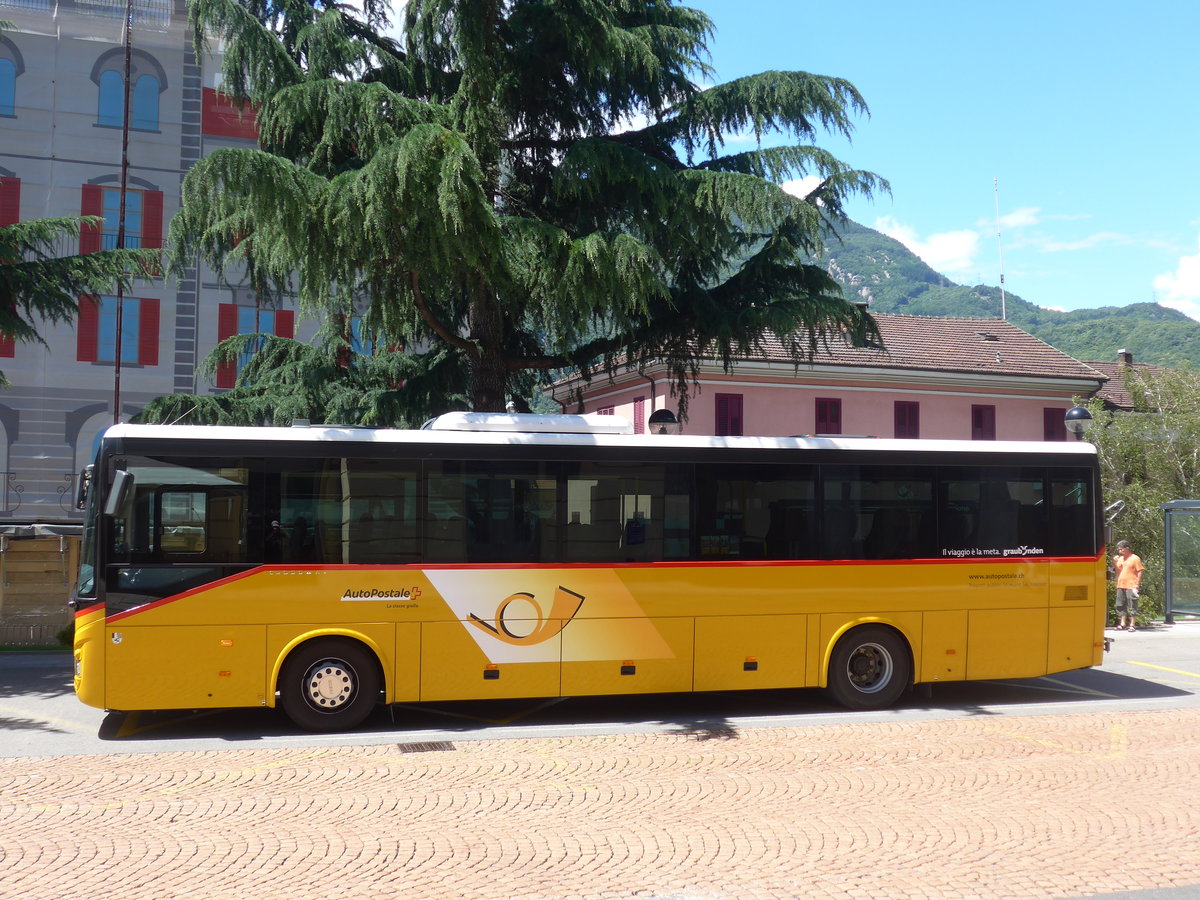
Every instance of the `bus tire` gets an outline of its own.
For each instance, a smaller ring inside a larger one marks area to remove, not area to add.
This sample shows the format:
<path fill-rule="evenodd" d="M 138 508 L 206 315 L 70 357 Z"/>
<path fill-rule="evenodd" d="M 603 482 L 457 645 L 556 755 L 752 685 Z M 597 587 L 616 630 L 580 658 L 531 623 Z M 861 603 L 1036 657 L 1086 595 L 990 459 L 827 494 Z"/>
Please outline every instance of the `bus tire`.
<path fill-rule="evenodd" d="M 286 715 L 298 726 L 308 731 L 325 732 L 350 730 L 362 723 L 373 710 L 380 697 L 381 684 L 378 664 L 373 654 L 358 642 L 342 639 L 328 638 L 310 641 L 295 649 L 287 658 L 282 668 L 278 685 L 280 703 Z"/>
<path fill-rule="evenodd" d="M 831 657 L 828 675 L 828 692 L 838 704 L 852 710 L 867 710 L 887 708 L 894 704 L 908 687 L 912 676 L 912 664 L 909 650 L 903 638 L 891 628 L 877 625 L 868 625 L 853 629 L 840 639 Z"/>

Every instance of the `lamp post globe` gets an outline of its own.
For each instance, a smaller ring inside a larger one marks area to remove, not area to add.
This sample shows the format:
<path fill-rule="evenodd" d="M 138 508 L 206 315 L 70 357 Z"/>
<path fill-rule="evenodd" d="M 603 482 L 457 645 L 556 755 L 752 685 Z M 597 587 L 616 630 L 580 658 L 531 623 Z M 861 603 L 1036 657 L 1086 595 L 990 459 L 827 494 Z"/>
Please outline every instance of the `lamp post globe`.
<path fill-rule="evenodd" d="M 659 435 L 676 434 L 680 433 L 680 422 L 674 413 L 667 409 L 658 409 L 651 413 L 648 420 L 649 433 Z"/>
<path fill-rule="evenodd" d="M 1083 440 L 1086 432 L 1092 427 L 1094 420 L 1089 410 L 1085 407 L 1077 405 L 1068 410 L 1065 415 L 1064 420 L 1066 429 L 1075 435 L 1077 440 Z"/>

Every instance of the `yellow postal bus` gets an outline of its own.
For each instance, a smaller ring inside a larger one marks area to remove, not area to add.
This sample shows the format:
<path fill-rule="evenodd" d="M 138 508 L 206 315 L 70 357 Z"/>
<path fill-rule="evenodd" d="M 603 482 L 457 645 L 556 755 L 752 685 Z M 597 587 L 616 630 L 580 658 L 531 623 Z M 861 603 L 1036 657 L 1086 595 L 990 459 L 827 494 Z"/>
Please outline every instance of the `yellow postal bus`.
<path fill-rule="evenodd" d="M 76 598 L 75 689 L 83 703 L 113 710 L 280 706 L 297 725 L 312 730 L 353 729 L 377 703 L 823 686 L 838 703 L 857 710 L 890 706 L 915 683 L 1038 676 L 1100 663 L 1105 612 L 1103 531 L 1096 452 L 1090 444 L 638 435 L 613 416 L 507 416 L 450 413 L 412 431 L 324 427 L 265 428 L 119 425 L 107 430 L 87 478 L 86 521 Z"/>

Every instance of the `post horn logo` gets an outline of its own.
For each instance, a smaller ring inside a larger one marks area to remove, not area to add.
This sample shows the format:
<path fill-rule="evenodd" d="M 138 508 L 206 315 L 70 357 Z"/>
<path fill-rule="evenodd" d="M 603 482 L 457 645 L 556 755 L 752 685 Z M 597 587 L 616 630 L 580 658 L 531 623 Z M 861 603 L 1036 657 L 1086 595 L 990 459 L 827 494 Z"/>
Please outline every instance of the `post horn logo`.
<path fill-rule="evenodd" d="M 584 600 L 584 596 L 559 586 L 555 592 L 549 615 L 544 617 L 541 606 L 530 592 L 516 592 L 498 604 L 493 621 L 489 622 L 471 613 L 468 622 L 504 643 L 521 646 L 539 644 L 557 635 L 576 615 Z M 526 634 L 518 633 L 511 630 L 506 619 L 506 614 L 511 604 L 518 600 L 525 601 L 537 611 L 537 620 L 533 630 Z"/>

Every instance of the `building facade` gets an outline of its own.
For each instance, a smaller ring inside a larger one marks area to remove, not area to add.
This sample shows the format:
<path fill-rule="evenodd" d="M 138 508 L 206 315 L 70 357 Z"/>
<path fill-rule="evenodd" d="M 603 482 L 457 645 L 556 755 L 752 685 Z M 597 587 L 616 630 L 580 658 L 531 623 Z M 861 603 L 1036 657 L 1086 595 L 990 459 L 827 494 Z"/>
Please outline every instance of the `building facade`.
<path fill-rule="evenodd" d="M 203 267 L 192 267 L 180 278 L 142 279 L 123 297 L 118 337 L 117 296 L 83 297 L 77 321 L 40 327 L 45 345 L 0 340 L 0 367 L 12 386 L 0 391 L 0 522 L 70 521 L 79 518 L 72 504 L 78 471 L 91 459 L 100 433 L 118 417 L 126 421 L 154 397 L 177 392 L 205 392 L 232 385 L 233 372 L 224 370 L 213 385 L 197 379 L 197 365 L 222 337 L 261 330 L 292 337 L 296 323 L 293 309 L 259 310 L 253 291 L 224 283 Z M 61 248 L 84 253 L 117 246 L 124 134 L 126 2 L 117 0 L 0 0 L 0 17 L 15 27 L 0 34 L 0 224 L 53 216 L 98 215 L 105 224 L 83 232 L 78 247 Z M 179 203 L 182 178 L 194 162 L 219 147 L 256 147 L 256 124 L 218 92 L 218 60 L 194 54 L 185 0 L 134 0 L 130 63 L 130 105 L 125 202 L 125 247 L 159 247 Z M 116 384 L 118 346 L 121 360 L 119 402 Z"/>
<path fill-rule="evenodd" d="M 716 361 L 703 367 L 686 409 L 685 434 L 786 436 L 843 434 L 887 438 L 932 438 L 970 440 L 1067 440 L 1063 417 L 1079 398 L 1091 397 L 1106 383 L 1106 376 L 1003 320 L 876 314 L 882 338 L 880 347 L 854 347 L 836 339 L 797 368 L 777 340 L 765 339 L 754 357 L 738 360 L 728 372 Z M 609 412 L 629 418 L 640 432 L 651 412 L 660 409 L 678 410 L 664 366 L 624 372 L 611 380 L 599 375 L 588 384 L 571 378 L 557 384 L 553 395 L 565 411 Z"/>

